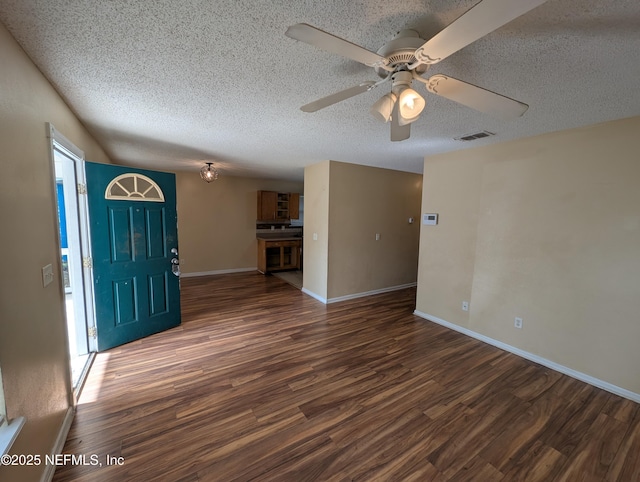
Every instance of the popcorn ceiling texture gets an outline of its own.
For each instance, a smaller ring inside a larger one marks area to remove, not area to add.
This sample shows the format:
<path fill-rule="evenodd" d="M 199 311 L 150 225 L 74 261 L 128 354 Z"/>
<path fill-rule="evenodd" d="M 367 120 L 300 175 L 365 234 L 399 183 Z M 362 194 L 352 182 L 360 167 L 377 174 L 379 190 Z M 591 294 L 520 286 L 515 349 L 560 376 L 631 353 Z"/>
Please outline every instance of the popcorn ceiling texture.
<path fill-rule="evenodd" d="M 412 127 L 411 139 L 396 144 L 389 141 L 389 126 L 373 119 L 368 108 L 389 89 L 388 84 L 315 113 L 302 113 L 298 107 L 314 100 L 377 77 L 373 69 L 284 36 L 287 26 L 304 21 L 375 52 L 402 28 L 415 28 L 426 40 L 475 4 L 474 0 L 319 1 L 261 0 L 107 0 L 3 0 L 0 4 L 0 19 L 116 163 L 163 170 L 198 170 L 206 159 L 216 162 L 222 174 L 302 180 L 304 166 L 328 159 L 421 173 L 425 155 L 493 143 L 640 114 L 640 3 L 636 0 L 551 0 L 430 68 L 426 76 L 441 72 L 527 103 L 531 107 L 523 117 L 511 122 L 503 122 L 426 92 L 423 85 L 413 85 L 428 101 L 423 115 Z M 453 138 L 485 129 L 498 135 L 464 144 Z"/>

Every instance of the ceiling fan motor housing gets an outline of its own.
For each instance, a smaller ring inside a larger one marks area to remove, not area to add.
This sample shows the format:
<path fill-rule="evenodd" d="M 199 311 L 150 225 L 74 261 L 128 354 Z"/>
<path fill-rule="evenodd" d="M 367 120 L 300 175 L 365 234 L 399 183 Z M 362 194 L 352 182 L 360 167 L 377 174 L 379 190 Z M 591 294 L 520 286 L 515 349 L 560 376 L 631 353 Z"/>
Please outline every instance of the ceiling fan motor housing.
<path fill-rule="evenodd" d="M 405 89 L 410 88 L 412 83 L 413 77 L 411 73 L 407 71 L 400 71 L 392 74 L 391 78 L 392 80 L 392 89 L 391 89 L 394 94 L 399 95 Z"/>
<path fill-rule="evenodd" d="M 409 29 L 399 31 L 395 38 L 387 43 L 377 51 L 377 54 L 389 60 L 388 67 L 402 69 L 403 67 L 416 61 L 415 51 L 425 43 L 425 40 L 420 37 L 417 31 Z M 389 75 L 388 71 L 379 67 L 375 67 L 376 72 L 381 78 L 385 78 Z M 417 73 L 421 74 L 425 72 L 429 66 L 425 64 L 421 64 L 415 69 Z"/>

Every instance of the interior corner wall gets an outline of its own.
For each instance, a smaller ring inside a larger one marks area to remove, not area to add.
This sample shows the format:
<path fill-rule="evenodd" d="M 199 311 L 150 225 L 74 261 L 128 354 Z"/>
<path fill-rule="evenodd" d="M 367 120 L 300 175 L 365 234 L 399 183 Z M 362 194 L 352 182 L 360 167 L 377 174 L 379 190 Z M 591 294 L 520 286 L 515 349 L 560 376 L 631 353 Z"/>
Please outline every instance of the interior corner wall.
<path fill-rule="evenodd" d="M 419 245 L 419 224 L 422 189 L 422 175 L 418 174 L 340 162 L 330 161 L 328 270 L 327 295 L 329 300 L 398 287 L 416 283 Z M 414 222 L 409 224 L 409 218 L 413 218 Z"/>
<path fill-rule="evenodd" d="M 640 351 L 637 346 L 640 335 L 640 178 L 640 116 L 578 129 L 568 130 L 510 142 L 432 156 L 425 159 L 422 212 L 439 212 L 439 225 L 421 226 L 420 255 L 416 310 L 636 394 L 640 394 Z M 523 318 L 523 329 L 514 328 L 515 316 Z M 469 313 L 461 310 L 462 300 L 470 301 Z"/>
<path fill-rule="evenodd" d="M 306 167 L 304 171 L 304 190 L 305 208 L 303 250 L 303 289 L 326 301 L 327 297 L 329 232 L 329 187 L 330 161 L 323 161 L 317 164 Z"/>
<path fill-rule="evenodd" d="M 257 262 L 256 219 L 257 215 L 257 191 L 262 190 L 303 193 L 303 182 L 261 179 L 226 176 L 222 173 L 217 181 L 206 183 L 200 177 L 198 172 L 176 172 L 176 179 L 181 271 L 185 274 L 206 273 L 256 268 Z"/>
<path fill-rule="evenodd" d="M 420 203 L 422 192 L 422 175 L 334 161 L 324 161 L 305 168 L 305 205 L 303 286 L 305 290 L 328 302 L 416 284 L 418 260 Z"/>
<path fill-rule="evenodd" d="M 2 172 L 0 179 L 0 239 L 3 250 L 3 276 L 0 282 L 0 363 L 4 385 L 6 407 L 9 418 L 25 416 L 27 421 L 12 448 L 12 453 L 45 455 L 51 452 L 67 411 L 71 405 L 72 395 L 64 313 L 64 298 L 58 241 L 53 166 L 45 122 L 51 122 L 58 131 L 84 151 L 87 158 L 97 162 L 109 162 L 108 157 L 5 28 L 0 24 L 0 157 Z M 16 482 L 40 480 L 45 466 L 30 466 L 14 467 L 0 466 L 0 480 Z M 51 263 L 57 275 L 53 283 L 43 288 L 41 268 Z"/>

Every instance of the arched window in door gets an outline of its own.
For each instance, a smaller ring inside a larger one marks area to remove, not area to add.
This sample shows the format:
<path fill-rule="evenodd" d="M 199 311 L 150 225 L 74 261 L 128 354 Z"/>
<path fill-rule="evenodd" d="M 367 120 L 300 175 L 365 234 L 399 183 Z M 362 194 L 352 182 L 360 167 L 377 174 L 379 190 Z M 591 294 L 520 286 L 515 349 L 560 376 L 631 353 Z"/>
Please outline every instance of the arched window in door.
<path fill-rule="evenodd" d="M 135 173 L 125 173 L 114 178 L 108 185 L 105 192 L 105 199 L 114 200 L 144 201 L 159 202 L 164 202 L 165 198 L 161 189 L 153 180 L 146 176 Z"/>

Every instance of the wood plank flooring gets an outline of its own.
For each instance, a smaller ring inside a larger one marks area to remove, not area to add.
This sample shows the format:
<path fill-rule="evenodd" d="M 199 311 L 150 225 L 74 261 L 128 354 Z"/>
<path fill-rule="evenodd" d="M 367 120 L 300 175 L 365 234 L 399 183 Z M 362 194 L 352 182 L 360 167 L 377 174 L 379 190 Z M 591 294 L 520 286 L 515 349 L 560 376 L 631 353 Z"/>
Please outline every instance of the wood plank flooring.
<path fill-rule="evenodd" d="M 63 452 L 76 455 L 98 455 L 101 466 L 59 466 L 53 481 L 449 481 L 640 481 L 640 412 L 639 405 L 414 316 L 415 292 L 414 288 L 325 306 L 276 277 L 245 273 L 182 280 L 183 326 L 100 354 L 91 371 Z M 105 455 L 123 458 L 123 465 L 106 465 Z"/>

